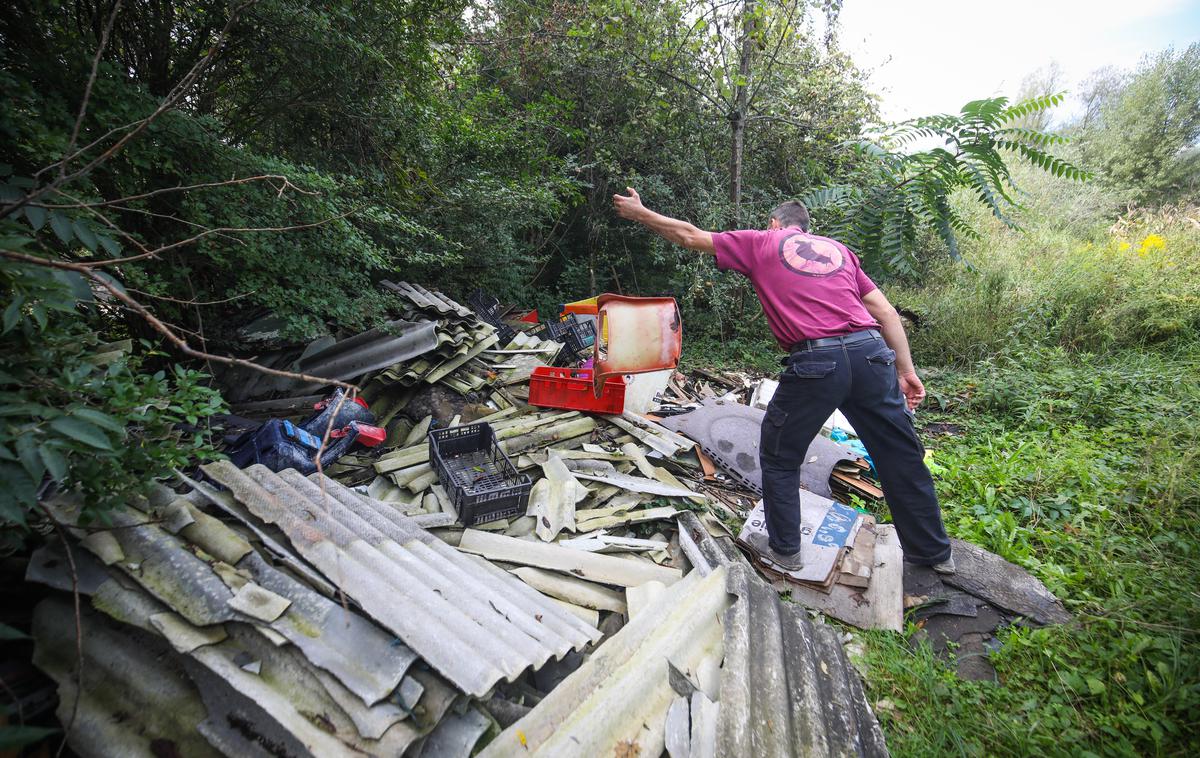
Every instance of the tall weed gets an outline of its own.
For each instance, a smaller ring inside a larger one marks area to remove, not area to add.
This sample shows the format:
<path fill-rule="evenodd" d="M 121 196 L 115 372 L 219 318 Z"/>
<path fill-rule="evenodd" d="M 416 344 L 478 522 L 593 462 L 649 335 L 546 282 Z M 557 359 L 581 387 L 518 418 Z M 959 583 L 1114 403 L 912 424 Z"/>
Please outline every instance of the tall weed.
<path fill-rule="evenodd" d="M 1129 223 L 1094 230 L 1090 238 L 1081 238 L 1076 230 L 1034 218 L 1034 226 L 1021 233 L 993 223 L 980 240 L 969 241 L 964 247 L 969 266 L 949 262 L 934 268 L 921 288 L 896 288 L 891 295 L 893 300 L 922 317 L 912 339 L 919 361 L 936 365 L 969 365 L 980 359 L 1006 353 L 1017 353 L 1038 345 L 1056 345 L 1072 351 L 1103 352 L 1133 347 L 1169 351 L 1197 341 L 1200 331 L 1200 209 L 1137 216 Z"/>

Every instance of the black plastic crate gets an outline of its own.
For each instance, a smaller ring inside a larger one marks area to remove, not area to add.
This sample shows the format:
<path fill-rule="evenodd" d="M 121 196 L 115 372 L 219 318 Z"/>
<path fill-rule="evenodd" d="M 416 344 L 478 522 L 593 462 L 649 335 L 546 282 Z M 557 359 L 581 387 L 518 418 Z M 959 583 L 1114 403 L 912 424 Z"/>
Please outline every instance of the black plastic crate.
<path fill-rule="evenodd" d="M 462 426 L 431 430 L 429 434 L 430 461 L 434 466 L 441 482 L 457 511 L 461 522 L 467 526 L 525 514 L 532 482 L 528 476 L 520 474 L 498 445 L 494 431 L 486 422 Z"/>
<path fill-rule="evenodd" d="M 594 344 L 596 333 L 595 321 L 590 319 L 576 320 L 570 324 L 565 335 L 565 344 L 577 354 L 582 355 L 590 351 Z M 571 318 L 575 318 L 575 314 L 571 314 Z"/>
<path fill-rule="evenodd" d="M 571 313 L 563 320 L 545 322 L 538 334 L 539 337 L 564 343 L 576 354 L 581 356 L 590 350 L 595 340 L 595 322 L 590 319 L 579 319 L 578 315 Z"/>
<path fill-rule="evenodd" d="M 498 299 L 480 290 L 475 290 L 468 298 L 468 303 L 473 311 L 483 320 L 496 328 L 499 340 L 498 346 L 502 347 L 508 344 L 516 335 L 516 330 L 503 321 L 500 312 L 500 307 Z"/>
<path fill-rule="evenodd" d="M 585 360 L 585 356 L 578 354 L 567 345 L 563 345 L 551 360 L 549 364 L 553 367 L 566 368 L 572 368 L 576 367 Z"/>

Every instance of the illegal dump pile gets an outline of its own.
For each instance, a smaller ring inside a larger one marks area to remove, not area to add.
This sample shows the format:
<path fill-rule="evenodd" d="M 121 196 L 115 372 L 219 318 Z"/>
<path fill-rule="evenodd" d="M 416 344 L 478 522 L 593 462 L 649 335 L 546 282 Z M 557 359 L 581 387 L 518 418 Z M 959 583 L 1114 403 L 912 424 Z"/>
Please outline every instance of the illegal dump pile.
<path fill-rule="evenodd" d="M 181 475 L 178 485 L 115 513 L 110 529 L 79 524 L 77 504 L 64 495 L 46 505 L 72 536 L 72 544 L 52 543 L 33 556 L 26 578 L 59 590 L 35 611 L 36 663 L 59 684 L 59 715 L 80 755 L 527 755 L 887 755 L 884 739 L 836 628 L 814 619 L 805 606 L 862 627 L 901 629 L 904 602 L 902 556 L 892 528 L 852 505 L 881 498 L 868 461 L 851 447 L 818 436 L 802 471 L 808 575 L 788 584 L 789 603 L 741 557 L 734 536 L 762 526 L 756 468 L 758 429 L 770 384 L 707 371 L 687 378 L 670 367 L 623 378 L 603 375 L 628 357 L 617 342 L 622 323 L 651 324 L 648 339 L 678 340 L 678 318 L 628 320 L 593 321 L 589 302 L 548 326 L 511 319 L 486 295 L 471 298 L 474 311 L 437 292 L 404 283 L 387 283 L 402 317 L 375 331 L 256 352 L 268 364 L 358 384 L 359 399 L 287 379 L 231 371 L 220 378 L 235 404 L 227 459 Z M 74 634 L 73 585 L 85 596 L 81 659 Z M 1061 608 L 1046 592 L 1037 623 L 1055 621 Z M 271 336 L 265 321 L 245 329 L 247 340 Z M 579 368 L 597 340 L 603 349 L 593 367 Z M 830 432 L 853 443 L 836 414 Z"/>

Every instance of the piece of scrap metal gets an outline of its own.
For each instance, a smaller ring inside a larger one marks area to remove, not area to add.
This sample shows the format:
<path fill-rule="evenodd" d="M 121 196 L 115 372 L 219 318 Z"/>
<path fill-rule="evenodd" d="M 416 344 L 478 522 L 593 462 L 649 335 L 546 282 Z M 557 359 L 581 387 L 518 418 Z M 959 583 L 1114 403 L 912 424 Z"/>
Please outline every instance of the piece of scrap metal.
<path fill-rule="evenodd" d="M 868 703 L 860 677 L 843 651 L 839 632 L 829 625 L 811 622 L 802 606 L 782 601 L 778 593 L 746 566 L 727 567 L 727 590 L 738 599 L 724 615 L 724 665 L 722 669 L 716 736 L 716 756 L 888 756 L 883 733 Z"/>

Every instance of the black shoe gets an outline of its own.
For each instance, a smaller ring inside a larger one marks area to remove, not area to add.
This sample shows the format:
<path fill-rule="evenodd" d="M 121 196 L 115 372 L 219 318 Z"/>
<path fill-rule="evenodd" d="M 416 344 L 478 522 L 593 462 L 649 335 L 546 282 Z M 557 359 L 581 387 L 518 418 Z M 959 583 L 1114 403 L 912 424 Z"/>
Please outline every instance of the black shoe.
<path fill-rule="evenodd" d="M 767 566 L 786 573 L 798 573 L 804 568 L 800 551 L 790 555 L 779 553 L 770 547 L 768 537 L 765 533 L 754 533 L 749 536 L 747 541 L 748 545 Z"/>

